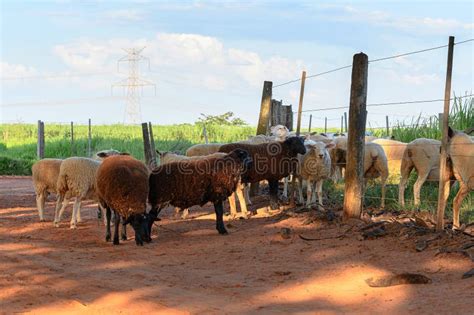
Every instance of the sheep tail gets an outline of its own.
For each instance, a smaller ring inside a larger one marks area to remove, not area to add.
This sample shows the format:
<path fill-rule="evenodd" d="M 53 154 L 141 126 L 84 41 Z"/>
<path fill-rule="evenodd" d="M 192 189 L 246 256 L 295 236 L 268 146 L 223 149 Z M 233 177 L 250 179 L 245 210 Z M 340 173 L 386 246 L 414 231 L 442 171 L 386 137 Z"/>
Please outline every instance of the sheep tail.
<path fill-rule="evenodd" d="M 57 186 L 57 192 L 62 193 L 66 192 L 68 189 L 67 180 L 67 176 L 60 176 L 58 177 Z"/>

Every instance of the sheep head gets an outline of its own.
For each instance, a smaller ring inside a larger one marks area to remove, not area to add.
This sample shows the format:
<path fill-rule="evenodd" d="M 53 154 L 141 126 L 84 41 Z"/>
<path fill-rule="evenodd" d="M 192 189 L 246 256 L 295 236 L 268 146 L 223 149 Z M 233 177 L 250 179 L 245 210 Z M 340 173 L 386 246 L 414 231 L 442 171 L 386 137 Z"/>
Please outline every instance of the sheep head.
<path fill-rule="evenodd" d="M 289 134 L 289 130 L 286 126 L 282 125 L 275 125 L 277 126 L 273 126 L 270 128 L 271 132 L 271 136 L 272 135 L 280 139 L 285 139 Z"/>
<path fill-rule="evenodd" d="M 304 139 L 305 138 L 296 136 L 294 137 L 290 137 L 285 140 L 284 143 L 288 148 L 290 152 L 294 157 L 298 154 L 304 154 L 306 153 L 306 149 L 304 143 Z"/>
<path fill-rule="evenodd" d="M 322 159 L 330 158 L 328 150 L 334 148 L 335 144 L 331 142 L 327 144 L 321 141 L 306 140 L 305 142 L 306 152 L 307 150 L 306 155 L 309 155 L 317 159 L 324 160 Z"/>
<path fill-rule="evenodd" d="M 240 149 L 236 149 L 229 153 L 229 156 L 233 157 L 239 161 L 240 162 L 241 162 L 243 170 L 246 170 L 252 167 L 253 160 L 252 159 L 248 152 L 245 150 Z"/>

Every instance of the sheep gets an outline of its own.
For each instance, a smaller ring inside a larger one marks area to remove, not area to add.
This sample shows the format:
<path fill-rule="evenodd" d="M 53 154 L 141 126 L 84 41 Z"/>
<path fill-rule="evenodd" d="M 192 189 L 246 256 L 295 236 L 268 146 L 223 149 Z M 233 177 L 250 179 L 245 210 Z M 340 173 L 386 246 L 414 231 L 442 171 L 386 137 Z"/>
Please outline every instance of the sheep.
<path fill-rule="evenodd" d="M 389 174 L 387 158 L 382 147 L 379 144 L 371 142 L 365 142 L 364 159 L 364 178 L 371 179 L 381 177 L 381 208 L 385 207 L 385 194 L 386 182 Z M 335 146 L 331 149 L 330 154 L 333 166 L 332 167 L 332 176 L 337 177 L 338 168 L 342 170 L 346 168 L 347 142 L 347 137 L 339 137 L 334 140 Z"/>
<path fill-rule="evenodd" d="M 57 198 L 55 212 L 54 226 L 59 228 L 59 223 L 63 213 L 68 203 L 68 199 L 72 197 L 76 198 L 73 209 L 70 225 L 71 230 L 77 228 L 77 222 L 81 222 L 80 208 L 83 200 L 88 199 L 92 199 L 97 200 L 95 186 L 96 172 L 102 161 L 94 159 L 81 157 L 71 157 L 62 161 L 56 186 L 57 194 Z M 118 151 L 112 150 L 107 150 L 96 153 L 100 158 L 104 159 L 109 156 L 116 155 Z"/>
<path fill-rule="evenodd" d="M 384 151 L 387 158 L 389 174 L 392 179 L 399 181 L 401 165 L 403 157 L 404 152 L 408 144 L 403 142 L 387 139 L 376 139 L 371 142 L 381 145 Z"/>
<path fill-rule="evenodd" d="M 107 158 L 100 165 L 97 170 L 95 186 L 97 195 L 100 203 L 107 211 L 106 241 L 110 241 L 111 235 L 110 227 L 111 211 L 115 212 L 115 218 L 114 222 L 115 226 L 113 241 L 113 245 L 119 245 L 119 241 L 118 230 L 121 218 L 123 219 L 122 238 L 126 240 L 126 224 L 130 223 L 135 231 L 135 237 L 136 245 L 143 246 L 143 242 L 151 242 L 151 228 L 154 221 L 157 220 L 157 211 L 146 214 L 147 201 L 149 190 L 149 171 L 145 164 L 128 155 L 118 155 Z"/>
<path fill-rule="evenodd" d="M 405 200 L 404 195 L 407 182 L 411 172 L 414 167 L 418 175 L 413 188 L 414 192 L 414 203 L 416 207 L 420 205 L 420 192 L 422 186 L 426 180 L 433 181 L 439 181 L 440 148 L 442 142 L 432 139 L 420 138 L 408 143 L 404 151 L 400 169 L 399 196 L 399 203 L 403 208 L 405 205 Z"/>
<path fill-rule="evenodd" d="M 334 140 L 324 135 L 320 134 L 308 134 L 305 136 L 305 140 L 319 141 L 324 143 L 327 144 L 334 142 L 332 141 Z"/>
<path fill-rule="evenodd" d="M 47 158 L 38 161 L 33 164 L 32 169 L 32 178 L 36 196 L 36 202 L 40 221 L 44 221 L 44 211 L 45 201 L 47 197 L 50 193 L 56 194 L 57 189 L 56 188 L 57 180 L 59 175 L 60 167 L 63 159 L 51 159 Z"/>
<path fill-rule="evenodd" d="M 307 197 L 306 206 L 309 207 L 311 203 L 317 202 L 316 201 L 316 191 L 318 195 L 318 207 L 323 205 L 322 198 L 322 188 L 323 180 L 329 178 L 331 174 L 331 159 L 328 150 L 336 145 L 332 142 L 327 144 L 321 141 L 305 140 L 306 154 L 298 156 L 299 162 L 299 166 L 297 174 L 299 184 L 298 188 L 299 192 L 299 198 L 301 203 L 304 203 L 302 191 L 303 181 L 304 179 L 307 183 Z M 315 193 L 312 196 L 312 189 Z"/>
<path fill-rule="evenodd" d="M 194 156 L 203 156 L 212 154 L 218 152 L 219 149 L 222 144 L 220 143 L 209 143 L 207 144 L 198 144 L 194 145 L 187 149 L 185 155 L 189 157 Z"/>
<path fill-rule="evenodd" d="M 170 152 L 161 152 L 157 150 L 156 151 L 158 155 L 159 153 L 160 159 L 161 165 L 162 165 L 174 162 L 186 160 L 196 160 L 211 156 L 220 157 L 224 156 L 227 154 L 217 152 L 210 155 L 204 156 L 190 156 L 192 157 L 185 156 Z M 188 208 L 184 209 L 178 208 L 180 207 L 175 207 L 175 216 L 177 217 L 181 211 L 182 212 L 184 213 L 181 215 L 182 220 L 183 219 L 187 218 L 189 214 L 189 210 Z M 235 206 L 235 199 L 234 201 L 234 208 Z"/>
<path fill-rule="evenodd" d="M 234 150 L 222 157 L 218 157 L 214 156 L 196 160 L 172 162 L 172 163 L 161 165 L 154 169 L 149 177 L 149 194 L 148 199 L 153 212 L 159 213 L 159 211 L 168 204 L 182 208 L 188 208 L 194 205 L 203 205 L 209 202 L 213 202 L 216 215 L 216 229 L 221 234 L 228 234 L 223 222 L 223 201 L 229 197 L 235 190 L 240 180 L 242 172 L 252 163 L 248 153 L 242 150 Z"/>
<path fill-rule="evenodd" d="M 231 152 L 232 150 L 239 149 L 247 151 L 252 158 L 253 162 L 252 167 L 247 169 L 242 175 L 242 183 L 255 183 L 264 180 L 268 180 L 270 188 L 270 205 L 271 209 L 278 209 L 278 182 L 281 178 L 286 177 L 291 173 L 295 171 L 298 165 L 297 154 L 305 154 L 306 151 L 302 137 L 290 137 L 281 143 L 277 141 L 258 145 L 233 143 L 221 146 L 218 152 Z"/>
<path fill-rule="evenodd" d="M 462 202 L 469 192 L 474 190 L 474 140 L 465 133 L 458 131 L 454 131 L 450 126 L 448 129 L 448 137 L 447 154 L 451 162 L 452 171 L 457 181 L 459 182 L 460 188 L 453 201 L 453 229 L 458 229 L 460 226 L 459 215 Z M 450 191 L 448 189 L 445 197 L 446 200 Z"/>

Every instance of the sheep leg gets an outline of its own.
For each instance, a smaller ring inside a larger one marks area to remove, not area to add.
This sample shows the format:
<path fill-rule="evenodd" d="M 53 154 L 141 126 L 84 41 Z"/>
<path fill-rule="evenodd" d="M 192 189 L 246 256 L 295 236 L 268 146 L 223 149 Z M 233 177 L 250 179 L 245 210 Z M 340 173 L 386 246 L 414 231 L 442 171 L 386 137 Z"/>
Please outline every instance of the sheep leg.
<path fill-rule="evenodd" d="M 429 174 L 429 172 L 426 172 L 426 174 L 418 174 L 418 177 L 414 185 L 414 203 L 415 207 L 419 207 L 420 203 L 420 194 L 422 185 L 423 185 L 427 178 Z"/>
<path fill-rule="evenodd" d="M 307 182 L 307 194 L 306 207 L 309 208 L 312 200 L 312 181 L 308 179 Z"/>
<path fill-rule="evenodd" d="M 241 184 L 237 187 L 236 194 L 237 196 L 239 201 L 242 214 L 246 217 L 250 216 L 247 208 L 246 201 L 244 196 L 244 192 L 245 186 L 242 184 Z"/>
<path fill-rule="evenodd" d="M 323 207 L 323 197 L 322 192 L 323 180 L 319 180 L 316 182 L 316 186 L 315 190 L 317 191 L 318 199 L 318 209 Z"/>
<path fill-rule="evenodd" d="M 121 218 L 119 214 L 114 210 L 115 217 L 114 224 L 114 231 L 113 244 L 115 245 L 119 245 L 119 230 L 120 222 Z"/>
<path fill-rule="evenodd" d="M 224 213 L 223 205 L 222 201 L 218 201 L 214 203 L 214 205 L 216 216 L 216 228 L 220 234 L 225 235 L 223 234 L 228 234 L 223 221 L 223 211 Z"/>
<path fill-rule="evenodd" d="M 284 183 L 283 194 L 282 194 L 284 198 L 288 198 L 288 188 L 289 176 L 284 178 Z"/>
<path fill-rule="evenodd" d="M 312 192 L 311 203 L 317 203 L 317 191 L 318 193 L 317 186 L 318 188 L 317 184 L 317 181 L 313 181 L 312 184 Z"/>
<path fill-rule="evenodd" d="M 122 225 L 121 236 L 121 240 L 126 241 L 127 239 L 126 224 L 126 222 L 127 221 L 123 220 Z"/>
<path fill-rule="evenodd" d="M 405 207 L 405 191 L 409 176 L 414 166 L 412 160 L 405 155 L 409 154 L 405 152 L 401 164 L 400 178 L 399 187 L 399 202 L 401 206 L 401 207 Z"/>
<path fill-rule="evenodd" d="M 298 178 L 298 195 L 299 203 L 303 204 L 304 202 L 303 191 L 302 193 L 303 189 L 303 180 L 302 178 Z"/>
<path fill-rule="evenodd" d="M 453 201 L 453 229 L 459 229 L 460 225 L 459 217 L 460 211 L 460 207 L 462 203 L 462 202 L 469 192 L 469 188 L 466 183 L 460 182 L 460 188 L 458 192 Z"/>
<path fill-rule="evenodd" d="M 270 208 L 273 210 L 275 210 L 279 208 L 278 203 L 278 180 L 269 180 L 270 200 Z"/>
<path fill-rule="evenodd" d="M 37 207 L 40 220 L 40 221 L 44 221 L 44 214 L 45 196 L 46 192 L 44 191 L 37 194 L 36 199 Z"/>
<path fill-rule="evenodd" d="M 231 213 L 230 217 L 232 218 L 236 218 L 237 214 L 235 192 L 228 197 L 228 198 L 230 209 L 230 213 Z"/>
<path fill-rule="evenodd" d="M 249 206 L 253 204 L 252 203 L 250 197 L 250 188 L 248 184 L 242 184 L 243 186 L 244 193 L 246 204 L 247 205 Z"/>
<path fill-rule="evenodd" d="M 111 217 L 111 211 L 109 207 L 107 205 L 106 210 L 106 242 L 110 242 L 111 240 L 111 231 L 110 227 Z"/>
<path fill-rule="evenodd" d="M 80 211 L 81 201 L 82 201 L 80 197 L 76 197 L 76 198 L 75 202 L 73 206 L 73 210 L 70 223 L 70 228 L 72 229 L 76 229 L 77 227 L 78 211 Z"/>
<path fill-rule="evenodd" d="M 186 219 L 189 215 L 189 208 L 185 208 L 184 210 L 183 208 L 183 212 L 181 216 L 181 219 Z"/>
<path fill-rule="evenodd" d="M 178 219 L 180 214 L 179 213 L 181 212 L 181 208 L 177 207 L 173 208 L 175 209 L 175 216 L 174 214 L 175 219 Z"/>
<path fill-rule="evenodd" d="M 63 213 L 69 202 L 69 200 L 67 197 L 66 199 L 64 195 L 59 194 L 57 197 L 57 200 L 55 210 L 55 214 L 54 225 L 55 227 L 59 227 L 59 223 Z"/>

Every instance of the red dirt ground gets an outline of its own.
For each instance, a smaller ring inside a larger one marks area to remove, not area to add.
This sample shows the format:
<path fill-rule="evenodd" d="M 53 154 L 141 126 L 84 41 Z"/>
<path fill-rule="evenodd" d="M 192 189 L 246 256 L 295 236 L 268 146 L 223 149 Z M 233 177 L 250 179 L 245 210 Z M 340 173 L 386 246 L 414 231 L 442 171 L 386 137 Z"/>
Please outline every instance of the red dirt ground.
<path fill-rule="evenodd" d="M 436 250 L 431 248 L 419 253 L 415 251 L 413 241 L 390 236 L 374 240 L 359 241 L 355 232 L 342 239 L 332 239 L 310 242 L 299 239 L 295 234 L 301 233 L 309 237 L 335 236 L 347 230 L 347 226 L 335 223 L 319 222 L 305 225 L 306 216 L 289 217 L 278 215 L 231 221 L 228 236 L 217 235 L 213 215 L 187 220 L 172 220 L 172 209 L 166 209 L 153 232 L 153 242 L 142 247 L 135 246 L 131 229 L 128 240 L 117 246 L 104 242 L 104 225 L 96 219 L 96 207 L 92 202 L 83 208 L 83 221 L 77 230 L 69 230 L 70 207 L 59 229 L 52 226 L 54 199 L 47 202 L 46 222 L 39 222 L 30 177 L 3 177 L 0 182 L 0 312 L 45 314 L 60 313 L 74 314 L 107 313 L 135 314 L 139 312 L 172 314 L 177 313 L 209 314 L 278 313 L 340 313 L 431 314 L 435 313 L 472 314 L 474 307 L 474 278 L 461 280 L 462 274 L 474 267 L 470 259 L 458 254 L 444 254 L 435 256 Z M 371 288 L 365 283 L 366 278 L 400 272 L 421 273 L 431 278 L 433 283 L 422 285 L 402 285 L 384 288 Z M 288 239 L 283 239 L 279 232 L 282 227 L 291 228 L 295 233 Z M 191 212 L 191 216 L 212 212 L 211 206 Z"/>

